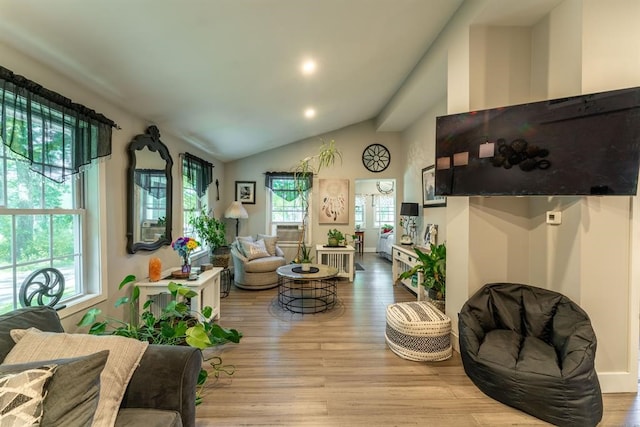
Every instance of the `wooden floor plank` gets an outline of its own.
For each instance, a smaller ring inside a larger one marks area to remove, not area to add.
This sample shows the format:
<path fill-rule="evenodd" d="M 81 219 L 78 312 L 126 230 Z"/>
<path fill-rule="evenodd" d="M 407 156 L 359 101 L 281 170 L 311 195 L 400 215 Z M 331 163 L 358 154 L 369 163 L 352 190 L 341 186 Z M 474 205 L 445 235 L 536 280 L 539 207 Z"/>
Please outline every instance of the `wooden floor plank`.
<path fill-rule="evenodd" d="M 416 297 L 404 288 L 391 283 L 391 264 L 373 254 L 366 254 L 356 259 L 366 270 L 357 272 L 353 284 L 342 279 L 338 285 L 339 304 L 329 312 L 312 315 L 287 314 L 276 305 L 277 290 L 249 291 L 233 287 L 228 297 L 221 300 L 222 326 L 240 329 L 245 336 L 239 345 L 228 345 L 205 352 L 205 356 L 221 355 L 225 364 L 235 365 L 236 373 L 230 377 L 222 375 L 218 381 L 210 381 L 204 393 L 204 403 L 197 407 L 197 426 L 343 426 L 347 427 L 412 426 L 458 427 L 463 426 L 537 426 L 548 425 L 539 419 L 502 404 L 484 395 L 470 380 L 464 372 L 459 354 L 444 362 L 413 362 L 400 358 L 388 349 L 384 340 L 386 306 L 394 302 L 412 301 Z M 604 416 L 600 426 L 640 426 L 639 400 L 635 394 L 606 394 L 604 398 Z"/>

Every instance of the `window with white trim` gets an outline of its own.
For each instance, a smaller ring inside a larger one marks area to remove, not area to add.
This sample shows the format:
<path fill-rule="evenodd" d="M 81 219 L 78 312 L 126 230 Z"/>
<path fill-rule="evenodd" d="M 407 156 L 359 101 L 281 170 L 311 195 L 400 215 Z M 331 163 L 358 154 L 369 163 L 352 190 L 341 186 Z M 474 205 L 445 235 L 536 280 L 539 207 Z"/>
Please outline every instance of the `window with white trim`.
<path fill-rule="evenodd" d="M 267 180 L 268 196 L 268 226 L 272 234 L 279 236 L 279 244 L 297 243 L 300 236 L 300 228 L 305 218 L 305 199 L 310 205 L 311 193 L 310 186 L 305 185 L 306 189 L 301 190 L 297 187 L 297 183 L 293 174 L 283 173 L 281 174 L 268 176 Z M 308 241 L 310 233 L 307 229 L 306 238 Z M 308 206 L 309 216 L 312 208 Z M 309 218 L 306 218 L 307 224 L 309 223 Z"/>
<path fill-rule="evenodd" d="M 355 225 L 366 229 L 366 200 L 367 194 L 355 194 L 355 206 L 354 210 L 355 218 Z"/>
<path fill-rule="evenodd" d="M 374 206 L 373 210 L 374 218 L 374 227 L 380 227 L 384 224 L 395 224 L 395 196 L 392 194 L 387 195 L 383 194 L 374 195 Z"/>
<path fill-rule="evenodd" d="M 65 290 L 61 304 L 67 304 L 93 291 L 88 289 L 83 278 L 83 273 L 86 269 L 83 244 L 85 234 L 87 213 L 84 198 L 85 172 L 60 184 L 30 170 L 28 162 L 12 153 L 4 144 L 0 144 L 0 314 L 20 307 L 18 293 L 24 280 L 34 271 L 46 267 L 52 267 L 61 271 L 65 279 Z"/>

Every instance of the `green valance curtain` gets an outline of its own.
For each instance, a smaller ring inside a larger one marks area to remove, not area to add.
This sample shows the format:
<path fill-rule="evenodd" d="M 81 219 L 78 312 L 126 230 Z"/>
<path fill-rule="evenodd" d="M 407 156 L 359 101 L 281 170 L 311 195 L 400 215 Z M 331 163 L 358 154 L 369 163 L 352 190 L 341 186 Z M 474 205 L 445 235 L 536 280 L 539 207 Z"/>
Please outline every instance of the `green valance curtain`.
<path fill-rule="evenodd" d="M 292 172 L 266 172 L 265 186 L 278 196 L 288 201 L 292 201 L 299 197 L 299 191 L 309 191 L 312 187 L 313 177 L 313 173 L 300 174 L 296 174 Z"/>
<path fill-rule="evenodd" d="M 166 198 L 167 189 L 166 170 L 146 169 L 136 169 L 134 174 L 135 184 L 147 191 L 150 195 L 156 199 L 162 199 Z"/>
<path fill-rule="evenodd" d="M 213 179 L 213 164 L 189 153 L 183 153 L 183 176 L 187 177 L 189 181 L 193 184 L 198 197 L 204 196 L 208 187 L 211 183 Z"/>
<path fill-rule="evenodd" d="M 44 88 L 38 84 L 5 68 L 0 66 L 0 137 L 4 145 L 12 151 L 30 162 L 31 169 L 57 182 L 62 182 L 69 176 L 79 172 L 93 161 L 111 155 L 111 145 L 112 127 L 118 127 L 115 123 L 104 116 L 57 93 Z"/>

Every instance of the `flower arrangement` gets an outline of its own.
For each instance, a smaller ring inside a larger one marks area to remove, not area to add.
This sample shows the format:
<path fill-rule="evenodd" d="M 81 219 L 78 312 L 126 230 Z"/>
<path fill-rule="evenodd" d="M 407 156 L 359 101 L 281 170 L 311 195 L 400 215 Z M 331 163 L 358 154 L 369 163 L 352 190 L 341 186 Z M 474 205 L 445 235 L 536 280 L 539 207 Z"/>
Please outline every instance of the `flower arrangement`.
<path fill-rule="evenodd" d="M 181 257 L 186 259 L 193 250 L 200 246 L 200 243 L 194 239 L 190 237 L 179 237 L 171 245 L 174 250 L 178 252 Z"/>

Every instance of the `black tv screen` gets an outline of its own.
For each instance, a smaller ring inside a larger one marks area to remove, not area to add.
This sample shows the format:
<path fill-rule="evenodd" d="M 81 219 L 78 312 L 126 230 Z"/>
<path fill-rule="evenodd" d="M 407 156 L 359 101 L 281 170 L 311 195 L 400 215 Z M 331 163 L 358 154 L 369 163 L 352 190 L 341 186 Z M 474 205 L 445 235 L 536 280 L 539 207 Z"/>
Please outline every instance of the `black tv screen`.
<path fill-rule="evenodd" d="M 444 196 L 499 195 L 635 195 L 637 190 L 640 132 L 640 87 L 625 89 L 437 117 L 436 122 L 436 151 L 435 194 Z"/>

